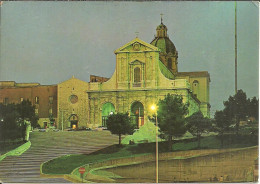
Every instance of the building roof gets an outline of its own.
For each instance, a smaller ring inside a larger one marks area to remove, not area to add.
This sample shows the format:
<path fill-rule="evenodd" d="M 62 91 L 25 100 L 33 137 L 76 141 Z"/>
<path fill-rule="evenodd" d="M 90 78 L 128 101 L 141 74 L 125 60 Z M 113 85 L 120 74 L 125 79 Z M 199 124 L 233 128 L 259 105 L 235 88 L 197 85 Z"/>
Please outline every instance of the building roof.
<path fill-rule="evenodd" d="M 182 77 L 186 76 L 193 77 L 206 77 L 210 78 L 210 73 L 209 75 L 208 71 L 199 71 L 195 72 L 179 72 L 177 73 L 177 77 Z"/>

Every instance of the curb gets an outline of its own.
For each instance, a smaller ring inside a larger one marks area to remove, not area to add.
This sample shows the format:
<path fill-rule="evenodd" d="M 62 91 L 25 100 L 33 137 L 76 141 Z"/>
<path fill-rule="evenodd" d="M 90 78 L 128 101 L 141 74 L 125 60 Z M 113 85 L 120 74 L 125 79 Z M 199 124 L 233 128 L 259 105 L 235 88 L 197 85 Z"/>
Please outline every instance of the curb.
<path fill-rule="evenodd" d="M 0 161 L 1 161 L 8 156 L 19 156 L 29 149 L 31 146 L 31 142 L 29 141 L 16 148 L 15 149 L 8 152 L 3 155 L 0 156 Z"/>

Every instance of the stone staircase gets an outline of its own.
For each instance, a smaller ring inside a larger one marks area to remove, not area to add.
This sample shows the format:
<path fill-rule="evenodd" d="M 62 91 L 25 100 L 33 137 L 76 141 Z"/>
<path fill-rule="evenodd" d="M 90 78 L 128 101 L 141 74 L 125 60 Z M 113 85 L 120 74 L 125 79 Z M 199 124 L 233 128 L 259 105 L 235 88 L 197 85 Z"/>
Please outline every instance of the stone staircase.
<path fill-rule="evenodd" d="M 41 163 L 60 156 L 70 154 L 87 154 L 103 148 L 118 142 L 118 136 L 111 135 L 109 131 L 72 131 L 70 132 L 34 132 L 30 133 L 30 140 L 32 144 L 30 148 L 26 152 L 20 156 L 11 157 L 7 157 L 0 162 L 0 181 L 6 183 L 67 183 L 70 182 L 62 178 L 46 178 L 40 177 L 40 167 Z"/>

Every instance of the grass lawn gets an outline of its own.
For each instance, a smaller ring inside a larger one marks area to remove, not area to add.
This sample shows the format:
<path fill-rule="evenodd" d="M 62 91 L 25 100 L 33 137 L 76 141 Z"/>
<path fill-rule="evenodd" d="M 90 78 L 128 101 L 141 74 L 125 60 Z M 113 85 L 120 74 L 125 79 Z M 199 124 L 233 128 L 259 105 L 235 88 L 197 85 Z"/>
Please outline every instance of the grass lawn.
<path fill-rule="evenodd" d="M 125 145 L 119 148 L 117 145 L 113 145 L 90 154 L 86 155 L 68 155 L 57 158 L 45 163 L 42 168 L 43 173 L 48 174 L 68 174 L 72 172 L 76 168 L 80 166 L 85 164 L 117 158 L 128 157 L 135 155 L 155 153 L 155 143 L 139 143 L 141 144 L 129 145 Z M 238 137 L 235 135 L 225 135 L 224 148 L 237 148 L 248 147 L 258 145 L 258 137 L 254 135 L 241 135 Z M 198 142 L 194 138 L 192 139 L 174 141 L 173 147 L 172 151 L 178 151 L 198 149 L 197 146 Z M 210 137 L 205 137 L 201 139 L 201 149 L 217 149 L 221 147 L 220 140 L 217 136 L 208 136 Z M 159 152 L 167 152 L 168 144 L 167 142 L 159 142 Z"/>

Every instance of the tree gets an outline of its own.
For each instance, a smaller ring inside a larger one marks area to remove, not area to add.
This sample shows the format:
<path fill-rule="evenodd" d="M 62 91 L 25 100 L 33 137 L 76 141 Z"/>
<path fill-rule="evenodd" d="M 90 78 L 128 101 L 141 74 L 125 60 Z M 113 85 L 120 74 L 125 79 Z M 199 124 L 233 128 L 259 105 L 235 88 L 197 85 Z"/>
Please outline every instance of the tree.
<path fill-rule="evenodd" d="M 231 123 L 228 118 L 226 113 L 222 110 L 223 111 L 216 111 L 214 117 L 214 122 L 215 132 L 216 130 L 219 134 L 221 139 L 221 147 L 223 147 L 224 137 L 224 133 L 228 130 Z"/>
<path fill-rule="evenodd" d="M 183 97 L 174 95 L 167 94 L 167 95 L 163 100 L 159 100 L 158 107 L 157 115 L 158 121 L 158 125 L 160 129 L 161 134 L 167 138 L 168 138 L 168 142 L 169 150 L 170 152 L 172 148 L 172 138 L 175 137 L 179 137 L 183 135 L 186 131 L 185 118 L 185 116 L 188 112 L 188 105 L 186 104 L 184 105 L 182 101 L 183 101 Z"/>
<path fill-rule="evenodd" d="M 236 126 L 236 134 L 238 134 L 239 128 L 239 124 L 240 120 L 245 119 L 248 113 L 248 101 L 246 95 L 246 93 L 241 90 L 238 90 L 238 91 L 234 96 L 230 96 L 227 102 L 226 100 L 224 103 L 225 109 L 224 107 L 224 112 L 227 116 L 228 120 L 231 121 L 235 122 Z"/>
<path fill-rule="evenodd" d="M 255 97 L 251 98 L 253 99 L 248 99 L 248 109 L 247 107 L 248 111 L 248 116 L 250 117 L 254 117 L 257 121 L 259 117 L 259 100 Z"/>
<path fill-rule="evenodd" d="M 15 104 L 11 104 L 3 105 L 5 104 L 0 104 L 0 135 L 3 140 L 5 145 L 5 141 L 9 139 L 14 140 L 14 139 L 22 137 L 22 135 L 20 134 L 21 130 L 20 132 L 21 127 L 19 125 L 19 114 L 17 111 L 16 105 Z"/>
<path fill-rule="evenodd" d="M 135 124 L 132 123 L 129 116 L 128 117 L 128 113 L 125 114 L 121 113 L 116 113 L 118 114 L 113 114 L 108 116 L 107 123 L 107 129 L 113 134 L 115 134 L 119 136 L 119 145 L 121 145 L 121 135 L 129 134 L 133 134 L 135 128 Z"/>
<path fill-rule="evenodd" d="M 206 119 L 201 112 L 202 111 L 199 111 L 192 114 L 192 115 L 187 118 L 187 129 L 192 135 L 197 137 L 198 143 L 198 148 L 200 148 L 201 136 L 201 134 L 207 131 L 210 127 L 210 121 L 207 117 Z"/>
<path fill-rule="evenodd" d="M 39 118 L 38 117 L 35 113 L 35 106 L 33 106 L 29 100 L 25 100 L 23 101 L 19 104 L 17 104 L 17 110 L 20 115 L 20 118 L 24 121 L 26 119 L 28 119 L 30 122 L 32 127 L 36 127 L 37 126 L 37 122 Z"/>
<path fill-rule="evenodd" d="M 0 122 L 1 120 L 0 129 L 0 134 L 4 140 L 9 139 L 13 140 L 17 138 L 21 138 L 25 139 L 25 134 L 26 126 L 27 126 L 24 122 L 25 119 L 28 119 L 31 123 L 31 124 L 34 128 L 37 124 L 38 118 L 35 114 L 35 107 L 33 106 L 32 105 L 30 101 L 26 100 L 18 104 L 11 104 L 3 105 L 5 104 L 0 104 Z"/>

